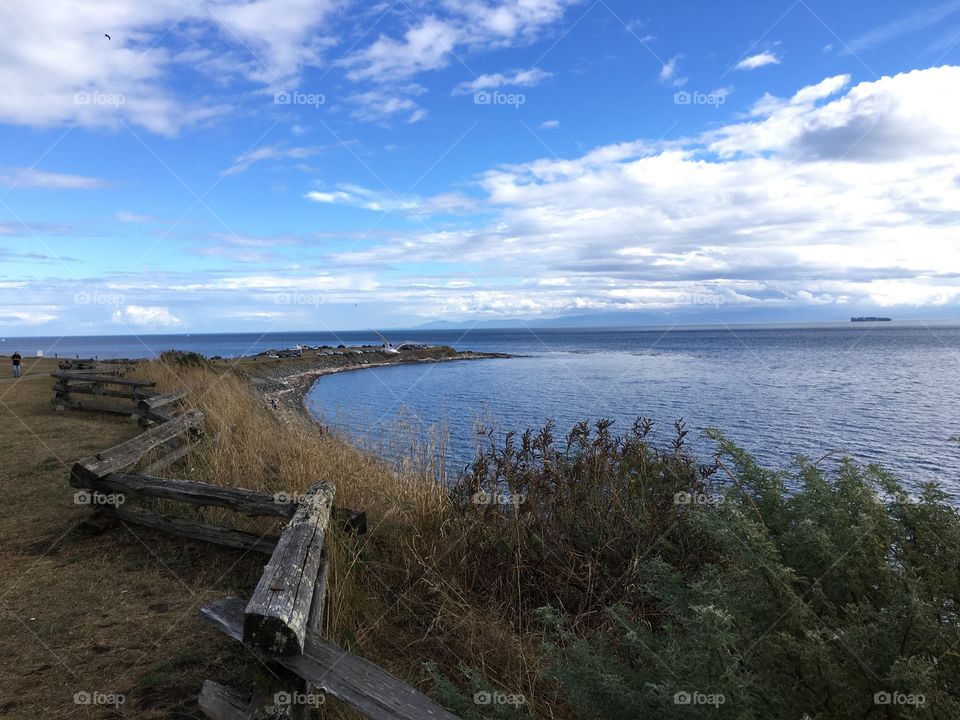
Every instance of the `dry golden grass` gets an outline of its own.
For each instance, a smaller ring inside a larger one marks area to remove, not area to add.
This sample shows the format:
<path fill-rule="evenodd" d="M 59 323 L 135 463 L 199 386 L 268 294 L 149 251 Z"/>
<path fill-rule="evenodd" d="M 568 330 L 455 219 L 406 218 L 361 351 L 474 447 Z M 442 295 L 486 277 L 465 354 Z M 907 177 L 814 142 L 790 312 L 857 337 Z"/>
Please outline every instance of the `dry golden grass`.
<path fill-rule="evenodd" d="M 90 511 L 74 505 L 67 481 L 69 466 L 79 458 L 137 434 L 132 420 L 93 413 L 55 412 L 49 401 L 53 361 L 27 362 L 27 377 L 0 382 L 0 431 L 6 456 L 0 477 L 5 500 L 0 516 L 0 570 L 7 582 L 0 592 L 0 653 L 12 663 L 0 678 L 0 718 L 116 717 L 201 717 L 195 701 L 204 678 L 240 687 L 250 686 L 258 664 L 238 645 L 202 625 L 195 614 L 202 604 L 222 595 L 249 595 L 259 576 L 265 557 L 222 550 L 137 527 L 115 527 L 88 538 L 75 528 Z M 164 474 L 271 492 L 301 493 L 319 478 L 335 483 L 337 505 L 367 512 L 369 532 L 359 537 L 330 533 L 331 591 L 326 631 L 329 637 L 423 690 L 432 690 L 422 664 L 432 660 L 454 677 L 462 665 L 477 668 L 504 691 L 524 694 L 542 717 L 564 717 L 542 696 L 537 631 L 514 628 L 495 604 L 466 591 L 471 568 L 458 564 L 459 527 L 447 509 L 434 449 L 413 447 L 401 473 L 290 413 L 278 415 L 253 387 L 245 367 L 238 371 L 225 364 L 179 368 L 156 362 L 141 364 L 133 375 L 156 382 L 159 390 L 187 389 L 187 406 L 203 410 L 205 435 L 185 460 Z M 125 693 L 127 702 L 115 711 L 73 704 L 73 694 L 81 690 Z M 186 510 L 208 521 L 242 526 L 250 521 L 222 509 Z M 319 717 L 356 717 L 333 701 L 317 712 Z"/>
<path fill-rule="evenodd" d="M 465 540 L 457 535 L 461 526 L 446 510 L 445 476 L 437 456 L 444 450 L 442 437 L 426 448 L 417 445 L 418 428 L 397 428 L 407 452 L 399 470 L 331 435 L 321 433 L 308 419 L 277 415 L 250 386 L 248 376 L 221 366 L 179 368 L 156 362 L 146 366 L 137 374 L 154 381 L 163 389 L 188 388 L 188 405 L 204 412 L 206 434 L 189 461 L 197 480 L 270 492 L 302 493 L 319 478 L 336 484 L 336 505 L 367 512 L 369 533 L 357 539 L 334 532 L 330 541 L 331 585 L 327 635 L 424 690 L 430 690 L 421 665 L 432 660 L 456 677 L 461 666 L 477 667 L 505 691 L 524 694 L 548 718 L 554 709 L 538 701 L 542 684 L 537 650 L 542 639 L 535 631 L 517 632 L 498 607 L 466 592 L 471 569 L 457 562 L 457 549 Z"/>

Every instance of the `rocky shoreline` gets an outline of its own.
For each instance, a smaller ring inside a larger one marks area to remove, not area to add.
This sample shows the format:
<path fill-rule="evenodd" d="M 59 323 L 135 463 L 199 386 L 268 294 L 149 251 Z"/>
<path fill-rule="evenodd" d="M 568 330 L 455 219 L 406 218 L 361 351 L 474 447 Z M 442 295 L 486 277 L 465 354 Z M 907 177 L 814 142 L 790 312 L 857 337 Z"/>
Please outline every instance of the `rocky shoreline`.
<path fill-rule="evenodd" d="M 297 357 L 273 358 L 261 355 L 242 359 L 235 367 L 248 376 L 253 387 L 280 419 L 288 424 L 319 425 L 305 405 L 306 394 L 318 377 L 335 373 L 388 366 L 473 360 L 510 358 L 509 354 L 466 351 L 459 351 L 449 347 L 442 346 L 394 353 L 388 353 L 376 348 L 341 348 L 334 352 L 309 352 Z"/>

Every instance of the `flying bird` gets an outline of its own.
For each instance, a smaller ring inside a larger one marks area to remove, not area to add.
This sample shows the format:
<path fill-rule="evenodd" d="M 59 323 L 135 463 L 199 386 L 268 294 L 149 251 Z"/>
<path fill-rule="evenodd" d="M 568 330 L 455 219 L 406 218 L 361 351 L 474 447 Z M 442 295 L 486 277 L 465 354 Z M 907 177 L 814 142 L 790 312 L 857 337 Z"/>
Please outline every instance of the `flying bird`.
<path fill-rule="evenodd" d="M 383 335 L 376 331 L 371 329 L 371 331 L 375 334 L 382 340 L 382 344 L 381 351 L 387 354 L 399 354 L 399 350 L 393 347 L 389 341 Z"/>
<path fill-rule="evenodd" d="M 108 41 L 112 40 L 112 39 L 110 35 L 105 33 L 104 35 L 108 40 Z"/>

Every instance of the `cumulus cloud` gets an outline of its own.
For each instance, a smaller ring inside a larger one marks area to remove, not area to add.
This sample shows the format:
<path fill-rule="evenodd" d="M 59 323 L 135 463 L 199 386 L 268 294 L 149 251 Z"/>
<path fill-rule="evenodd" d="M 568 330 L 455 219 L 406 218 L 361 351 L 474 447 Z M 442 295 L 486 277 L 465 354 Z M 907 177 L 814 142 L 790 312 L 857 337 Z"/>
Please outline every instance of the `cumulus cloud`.
<path fill-rule="evenodd" d="M 739 70 L 754 70 L 766 66 L 780 64 L 780 59 L 773 52 L 765 51 L 744 58 L 736 64 L 734 69 Z"/>
<path fill-rule="evenodd" d="M 386 89 L 376 89 L 350 95 L 347 100 L 353 107 L 351 115 L 357 119 L 365 121 L 385 123 L 397 115 L 411 125 L 424 120 L 428 114 L 427 110 L 420 105 L 412 98 L 425 92 L 424 87 L 414 84 Z"/>
<path fill-rule="evenodd" d="M 141 328 L 174 327 L 182 324 L 181 320 L 173 315 L 168 307 L 156 306 L 127 305 L 115 310 L 113 314 L 113 322 Z"/>
<path fill-rule="evenodd" d="M 240 77 L 272 89 L 294 81 L 303 67 L 318 63 L 327 41 L 320 32 L 325 16 L 340 3 L 335 0 L 219 0 L 202 4 L 187 0 L 154 0 L 148 3 L 132 3 L 127 0 L 105 0 L 80 6 L 70 0 L 50 0 L 41 4 L 28 0 L 10 0 L 4 4 L 0 33 L 3 61 L 0 65 L 0 122 L 43 127 L 68 123 L 86 127 L 121 128 L 123 123 L 137 125 L 159 134 L 173 135 L 183 128 L 223 115 L 231 106 L 204 96 L 185 97 L 175 90 L 174 78 L 185 68 L 214 67 L 225 80 Z M 103 37 L 108 30 L 113 40 Z"/>
<path fill-rule="evenodd" d="M 446 67 L 458 53 L 480 48 L 489 49 L 531 42 L 545 29 L 562 18 L 566 9 L 582 0 L 503 0 L 489 4 L 478 0 L 444 0 L 441 4 L 445 14 L 431 14 L 420 18 L 397 38 L 382 33 L 371 45 L 351 53 L 344 61 L 350 79 L 389 82 L 408 79 L 419 73 Z"/>
<path fill-rule="evenodd" d="M 575 159 L 548 159 L 491 169 L 478 179 L 485 196 L 481 209 L 498 211 L 492 223 L 398 236 L 377 245 L 335 255 L 336 263 L 372 267 L 442 263 L 466 263 L 465 280 L 484 279 L 474 287 L 426 291 L 402 290 L 405 300 L 427 312 L 443 306 L 452 315 L 675 308 L 697 293 L 722 297 L 727 304 L 759 306 L 939 304 L 960 301 L 960 127 L 953 123 L 960 101 L 960 68 L 942 67 L 897 75 L 851 86 L 849 77 L 837 76 L 799 90 L 788 98 L 765 97 L 756 103 L 750 118 L 680 142 L 633 142 L 601 147 Z"/>
<path fill-rule="evenodd" d="M 446 67 L 458 53 L 483 51 L 531 42 L 562 18 L 567 7 L 583 0 L 515 0 L 452 2 L 440 0 L 400 30 L 388 30 L 372 40 L 361 34 L 352 44 L 353 26 L 372 11 L 345 0 L 161 0 L 137 4 L 126 0 L 104 0 L 81 7 L 71 0 L 10 0 L 3 5 L 0 27 L 0 88 L 0 122 L 38 127 L 65 126 L 118 129 L 133 126 L 171 137 L 186 128 L 212 123 L 245 108 L 255 97 L 264 104 L 272 93 L 299 90 L 309 68 L 338 66 L 351 82 L 376 86 L 382 97 L 385 84 L 409 81 L 416 74 Z M 385 113 L 376 112 L 376 99 L 362 88 L 351 94 L 358 107 L 355 118 L 379 120 L 402 112 L 411 123 L 427 115 L 408 93 L 394 93 Z M 199 71 L 214 79 L 209 94 L 196 92 L 190 75 Z"/>

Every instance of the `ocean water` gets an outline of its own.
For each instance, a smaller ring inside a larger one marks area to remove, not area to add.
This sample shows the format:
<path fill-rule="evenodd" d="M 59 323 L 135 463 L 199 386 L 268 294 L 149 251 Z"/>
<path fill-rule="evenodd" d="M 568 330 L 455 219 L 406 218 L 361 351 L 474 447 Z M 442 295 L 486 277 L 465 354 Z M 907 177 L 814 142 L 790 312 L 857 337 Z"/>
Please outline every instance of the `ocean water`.
<path fill-rule="evenodd" d="M 517 358 L 370 369 L 321 377 L 308 394 L 307 403 L 316 416 L 360 443 L 390 451 L 398 418 L 423 428 L 440 427 L 449 435 L 448 466 L 453 472 L 467 464 L 475 451 L 477 421 L 502 433 L 541 425 L 549 418 L 556 423 L 559 438 L 579 420 L 614 419 L 614 430 L 625 431 L 638 414 L 656 421 L 656 440 L 666 445 L 672 437 L 672 422 L 682 417 L 691 432 L 689 438 L 696 453 L 707 460 L 714 446 L 702 437 L 704 428 L 716 426 L 771 467 L 787 467 L 796 454 L 818 459 L 830 453 L 885 466 L 911 489 L 928 480 L 939 481 L 955 499 L 960 499 L 960 447 L 948 437 L 960 434 L 960 324 L 853 323 L 798 327 L 746 327 L 687 329 L 476 331 L 442 339 L 458 347 L 509 352 Z"/>
<path fill-rule="evenodd" d="M 836 451 L 863 463 L 880 462 L 912 488 L 927 480 L 938 481 L 960 500 L 960 448 L 947 438 L 960 434 L 960 323 L 890 323 L 616 329 L 427 331 L 388 332 L 394 343 L 406 340 L 452 345 L 457 348 L 511 353 L 515 358 L 360 370 L 320 378 L 306 398 L 313 413 L 357 442 L 389 449 L 398 417 L 425 427 L 442 427 L 449 437 L 448 466 L 454 472 L 473 457 L 478 419 L 502 433 L 541 425 L 553 418 L 560 438 L 576 421 L 612 418 L 621 432 L 640 414 L 656 421 L 658 442 L 669 443 L 672 421 L 684 418 L 697 453 L 707 460 L 713 447 L 701 437 L 704 427 L 717 427 L 769 465 L 784 468 L 797 453 L 816 459 Z M 377 343 L 374 333 L 263 333 L 44 338 L 0 338 L 0 353 L 70 357 L 150 357 L 171 348 L 232 357 L 302 344 Z"/>

